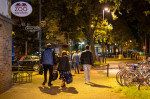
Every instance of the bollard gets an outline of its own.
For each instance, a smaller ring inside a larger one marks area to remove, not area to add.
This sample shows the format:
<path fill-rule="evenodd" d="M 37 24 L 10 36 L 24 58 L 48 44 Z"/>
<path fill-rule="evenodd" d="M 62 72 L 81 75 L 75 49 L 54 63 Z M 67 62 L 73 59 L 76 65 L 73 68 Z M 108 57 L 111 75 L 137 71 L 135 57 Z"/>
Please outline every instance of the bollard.
<path fill-rule="evenodd" d="M 106 56 L 105 58 L 105 64 L 106 62 Z"/>
<path fill-rule="evenodd" d="M 107 64 L 107 77 L 109 77 L 109 64 Z"/>

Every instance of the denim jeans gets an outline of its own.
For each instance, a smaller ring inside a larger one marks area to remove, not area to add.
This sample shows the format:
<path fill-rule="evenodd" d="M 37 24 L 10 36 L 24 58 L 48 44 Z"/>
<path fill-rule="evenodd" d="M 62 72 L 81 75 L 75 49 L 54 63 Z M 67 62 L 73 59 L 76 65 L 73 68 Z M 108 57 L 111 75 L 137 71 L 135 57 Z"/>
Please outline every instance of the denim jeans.
<path fill-rule="evenodd" d="M 79 75 L 79 63 L 76 63 L 75 61 L 74 66 L 75 72 L 76 74 L 76 68 L 77 70 Z"/>

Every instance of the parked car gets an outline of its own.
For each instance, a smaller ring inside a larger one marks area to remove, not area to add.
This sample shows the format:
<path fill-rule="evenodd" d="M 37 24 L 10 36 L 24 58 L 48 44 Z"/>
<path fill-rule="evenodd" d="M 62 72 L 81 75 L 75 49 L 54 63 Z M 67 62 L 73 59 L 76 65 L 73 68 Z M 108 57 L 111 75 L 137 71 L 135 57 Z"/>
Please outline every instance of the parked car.
<path fill-rule="evenodd" d="M 14 59 L 16 60 L 12 60 L 12 71 L 18 71 L 19 67 L 18 68 L 19 65 L 18 60 Z"/>
<path fill-rule="evenodd" d="M 19 64 L 20 70 L 29 70 L 27 71 L 31 70 L 38 71 L 39 69 L 39 56 L 33 55 L 24 55 L 26 56 L 22 56 L 19 61 Z"/>

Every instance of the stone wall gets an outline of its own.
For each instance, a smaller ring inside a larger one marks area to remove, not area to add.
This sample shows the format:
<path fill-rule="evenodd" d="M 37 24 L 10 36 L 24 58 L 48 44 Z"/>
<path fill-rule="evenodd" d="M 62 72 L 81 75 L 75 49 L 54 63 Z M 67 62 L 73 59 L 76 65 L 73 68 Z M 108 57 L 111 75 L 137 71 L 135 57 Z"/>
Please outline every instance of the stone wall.
<path fill-rule="evenodd" d="M 8 18 L 0 14 L 0 94 L 4 92 L 10 88 L 12 83 L 12 23 L 11 19 Z"/>

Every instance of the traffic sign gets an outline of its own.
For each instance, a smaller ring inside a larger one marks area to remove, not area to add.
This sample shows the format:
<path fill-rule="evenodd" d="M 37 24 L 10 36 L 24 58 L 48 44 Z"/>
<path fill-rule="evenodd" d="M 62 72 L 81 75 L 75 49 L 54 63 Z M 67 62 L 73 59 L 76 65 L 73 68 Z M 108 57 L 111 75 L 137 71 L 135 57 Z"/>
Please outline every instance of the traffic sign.
<path fill-rule="evenodd" d="M 26 25 L 25 30 L 31 32 L 36 32 L 40 30 L 41 29 L 37 26 L 27 26 Z"/>
<path fill-rule="evenodd" d="M 41 21 L 41 25 L 43 28 L 46 24 L 46 21 Z"/>

